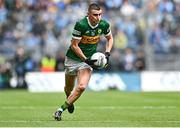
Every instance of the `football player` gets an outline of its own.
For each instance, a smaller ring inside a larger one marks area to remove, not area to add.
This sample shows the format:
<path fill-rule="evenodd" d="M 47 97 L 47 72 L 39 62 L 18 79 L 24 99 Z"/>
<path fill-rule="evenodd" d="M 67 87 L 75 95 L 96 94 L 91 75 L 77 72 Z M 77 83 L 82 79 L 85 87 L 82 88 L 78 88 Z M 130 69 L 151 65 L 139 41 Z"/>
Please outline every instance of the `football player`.
<path fill-rule="evenodd" d="M 54 119 L 59 121 L 61 118 L 62 112 L 66 110 L 67 109 L 69 113 L 73 113 L 74 111 L 74 102 L 79 98 L 86 88 L 90 79 L 92 71 L 93 71 L 93 65 L 96 60 L 91 60 L 90 58 L 96 51 L 100 38 L 101 34 L 105 36 L 107 40 L 105 52 L 106 57 L 109 61 L 110 52 L 112 48 L 113 43 L 113 39 L 110 27 L 110 24 L 106 21 L 102 19 L 102 11 L 101 7 L 97 4 L 93 3 L 89 5 L 88 10 L 87 16 L 86 16 L 82 19 L 76 22 L 74 29 L 72 33 L 72 37 L 71 44 L 66 54 L 65 63 L 65 85 L 64 90 L 67 98 L 65 102 L 60 106 L 54 114 Z M 77 86 L 75 86 L 75 81 L 77 77 Z"/>

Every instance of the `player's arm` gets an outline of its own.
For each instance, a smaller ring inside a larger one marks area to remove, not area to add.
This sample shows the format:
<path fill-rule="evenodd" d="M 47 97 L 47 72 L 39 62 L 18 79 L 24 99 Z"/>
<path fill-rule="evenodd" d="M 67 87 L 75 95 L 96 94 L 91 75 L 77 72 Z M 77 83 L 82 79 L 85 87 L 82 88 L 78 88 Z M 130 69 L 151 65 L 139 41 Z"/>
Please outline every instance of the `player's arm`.
<path fill-rule="evenodd" d="M 110 52 L 113 46 L 113 38 L 109 24 L 107 24 L 107 28 L 105 32 L 106 36 L 105 34 L 105 37 L 107 40 L 105 52 L 105 55 L 107 59 L 107 63 L 106 66 L 108 66 L 110 54 Z"/>
<path fill-rule="evenodd" d="M 83 32 L 83 26 L 79 23 L 81 22 L 76 22 L 76 23 L 73 30 L 72 34 L 71 47 L 71 48 L 74 52 L 82 61 L 86 60 L 86 57 L 78 45 L 80 42 L 82 38 Z"/>
<path fill-rule="evenodd" d="M 82 61 L 85 61 L 87 58 L 86 57 L 78 45 L 80 43 L 80 39 L 76 39 L 72 38 L 71 43 L 71 48 L 76 54 L 76 55 L 80 57 Z"/>
<path fill-rule="evenodd" d="M 78 57 L 83 61 L 90 65 L 93 65 L 95 61 L 98 61 L 96 60 L 91 60 L 85 56 L 81 49 L 80 48 L 78 44 L 80 43 L 82 36 L 84 27 L 78 22 L 77 22 L 75 26 L 72 34 L 71 47 L 71 48 Z"/>
<path fill-rule="evenodd" d="M 113 37 L 111 33 L 109 34 L 106 36 L 105 36 L 107 40 L 106 47 L 105 54 L 107 61 L 106 65 L 104 66 L 107 67 L 109 63 L 110 52 L 112 48 L 113 44 Z"/>
<path fill-rule="evenodd" d="M 111 53 L 110 52 L 113 46 L 113 38 L 110 25 L 108 22 L 105 22 L 105 26 L 104 29 L 105 27 L 104 32 L 105 37 L 107 40 L 105 52 Z"/>
<path fill-rule="evenodd" d="M 113 37 L 111 32 L 109 35 L 105 36 L 107 40 L 106 47 L 105 53 L 106 52 L 110 52 L 112 48 L 113 44 Z"/>

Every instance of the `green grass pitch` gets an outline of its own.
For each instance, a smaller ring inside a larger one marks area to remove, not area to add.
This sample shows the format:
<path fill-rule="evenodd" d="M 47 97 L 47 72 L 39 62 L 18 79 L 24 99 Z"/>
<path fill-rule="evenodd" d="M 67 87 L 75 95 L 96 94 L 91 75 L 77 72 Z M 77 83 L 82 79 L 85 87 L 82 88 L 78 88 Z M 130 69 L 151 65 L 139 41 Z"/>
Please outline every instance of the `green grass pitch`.
<path fill-rule="evenodd" d="M 65 99 L 64 93 L 31 93 L 25 90 L 5 90 L 0 92 L 0 127 L 176 127 L 180 126 L 180 92 L 141 92 L 130 92 L 110 91 L 94 92 L 90 91 L 86 91 L 75 104 L 75 111 L 72 115 L 65 111 L 62 116 L 62 121 L 55 121 L 52 117 L 52 115 L 59 105 L 63 103 Z"/>

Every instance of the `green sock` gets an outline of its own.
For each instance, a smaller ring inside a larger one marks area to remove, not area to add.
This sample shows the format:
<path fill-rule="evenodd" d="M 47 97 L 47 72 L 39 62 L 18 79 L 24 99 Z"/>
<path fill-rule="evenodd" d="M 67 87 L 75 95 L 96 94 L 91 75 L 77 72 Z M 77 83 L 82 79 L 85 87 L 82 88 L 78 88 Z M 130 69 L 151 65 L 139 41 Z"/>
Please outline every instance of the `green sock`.
<path fill-rule="evenodd" d="M 61 107 L 63 111 L 67 109 L 69 106 L 69 105 L 66 100 L 65 102 Z"/>

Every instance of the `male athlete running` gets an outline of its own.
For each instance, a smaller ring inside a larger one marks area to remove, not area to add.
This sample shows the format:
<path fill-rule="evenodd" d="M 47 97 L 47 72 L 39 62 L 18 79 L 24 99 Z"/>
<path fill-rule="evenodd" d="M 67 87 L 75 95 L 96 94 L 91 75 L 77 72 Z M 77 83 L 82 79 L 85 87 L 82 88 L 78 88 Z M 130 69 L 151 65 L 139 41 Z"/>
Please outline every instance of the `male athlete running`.
<path fill-rule="evenodd" d="M 64 88 L 67 98 L 64 104 L 61 105 L 54 114 L 54 119 L 59 121 L 61 118 L 62 112 L 66 110 L 67 108 L 69 113 L 73 113 L 74 111 L 74 102 L 79 98 L 86 88 L 90 79 L 93 68 L 93 63 L 98 60 L 90 60 L 90 58 L 96 51 L 100 38 L 101 34 L 105 36 L 107 40 L 105 52 L 106 57 L 109 61 L 110 52 L 112 48 L 113 42 L 113 38 L 111 32 L 109 23 L 106 21 L 101 19 L 102 14 L 102 10 L 98 4 L 94 3 L 93 3 L 89 5 L 87 16 L 86 16 L 75 24 L 74 29 L 72 33 L 72 37 L 71 44 L 66 54 L 65 65 L 65 86 Z M 77 77 L 77 86 L 75 86 L 75 80 Z"/>

